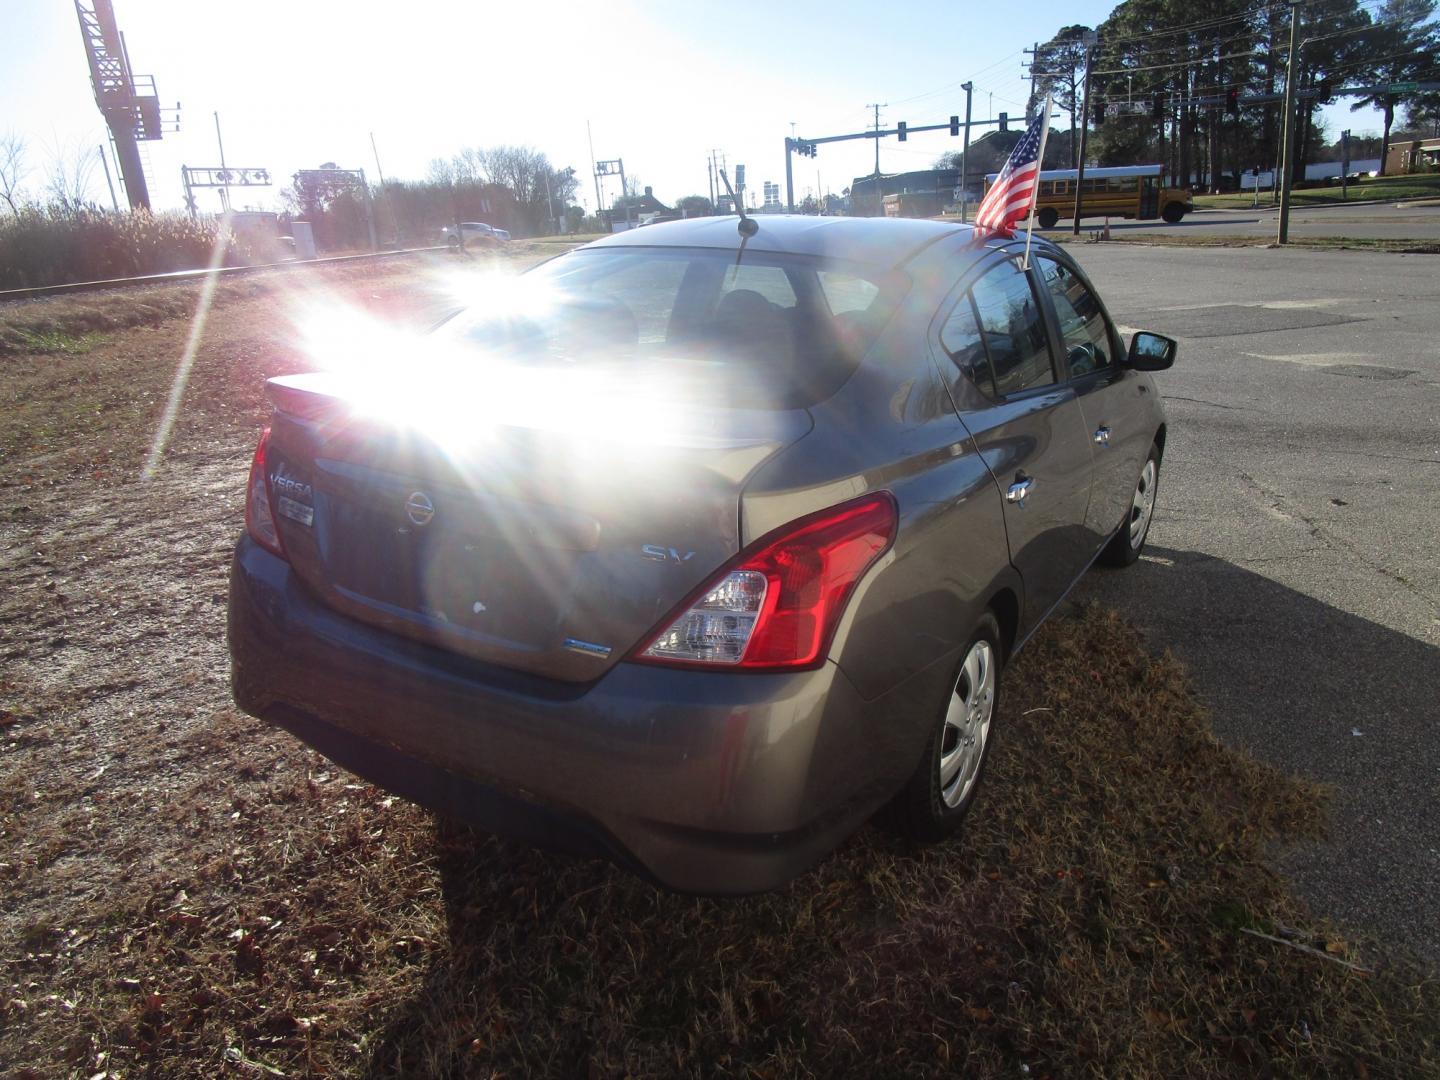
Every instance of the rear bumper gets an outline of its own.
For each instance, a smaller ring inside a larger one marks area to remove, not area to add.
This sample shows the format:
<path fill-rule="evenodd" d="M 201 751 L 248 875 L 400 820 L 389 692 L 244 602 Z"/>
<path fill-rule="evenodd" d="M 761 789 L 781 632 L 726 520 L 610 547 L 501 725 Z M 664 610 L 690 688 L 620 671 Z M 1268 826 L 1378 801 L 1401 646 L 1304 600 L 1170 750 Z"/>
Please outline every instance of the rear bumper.
<path fill-rule="evenodd" d="M 774 888 L 805 869 L 841 841 L 895 789 L 895 778 L 881 776 L 862 721 L 867 708 L 835 664 L 794 674 L 701 673 L 622 663 L 589 686 L 559 684 L 483 665 L 354 621 L 318 603 L 285 563 L 244 538 L 232 564 L 229 630 L 234 700 L 247 712 L 286 728 L 342 765 L 388 790 L 488 829 L 551 847 L 605 855 L 673 889 L 709 894 L 746 893 Z"/>

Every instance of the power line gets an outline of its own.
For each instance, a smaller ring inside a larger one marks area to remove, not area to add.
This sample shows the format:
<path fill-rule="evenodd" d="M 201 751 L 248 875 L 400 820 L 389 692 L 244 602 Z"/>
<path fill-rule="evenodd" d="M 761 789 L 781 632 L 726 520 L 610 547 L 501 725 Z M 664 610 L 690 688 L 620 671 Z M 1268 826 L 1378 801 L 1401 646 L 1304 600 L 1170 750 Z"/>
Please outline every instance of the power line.
<path fill-rule="evenodd" d="M 953 89 L 962 88 L 965 81 L 973 81 L 973 75 L 971 80 L 963 80 L 947 84 L 934 90 L 929 91 L 898 100 L 891 104 L 896 105 L 906 104 L 941 94 Z M 1015 57 L 1023 55 L 1024 49 L 1006 56 L 974 73 L 977 76 L 1013 61 Z"/>
<path fill-rule="evenodd" d="M 1161 70 L 1179 67 L 1196 67 L 1206 64 L 1215 64 L 1237 59 L 1269 55 L 1268 51 L 1252 50 L 1252 51 L 1214 58 L 1208 57 L 1198 59 L 1194 58 L 1170 63 L 1127 68 L 1119 68 L 1093 72 L 1095 76 L 1135 74 L 1148 71 Z"/>

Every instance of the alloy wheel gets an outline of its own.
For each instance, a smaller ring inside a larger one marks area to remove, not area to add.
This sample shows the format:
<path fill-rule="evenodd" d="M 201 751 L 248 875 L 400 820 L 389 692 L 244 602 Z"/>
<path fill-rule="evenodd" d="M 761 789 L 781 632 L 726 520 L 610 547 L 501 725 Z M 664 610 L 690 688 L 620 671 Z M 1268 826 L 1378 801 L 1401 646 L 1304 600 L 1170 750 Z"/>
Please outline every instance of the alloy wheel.
<path fill-rule="evenodd" d="M 941 797 L 946 806 L 953 809 L 962 805 L 975 785 L 989 735 L 995 702 L 996 674 L 994 649 L 990 642 L 982 638 L 974 643 L 967 654 L 947 709 L 942 736 L 939 767 Z"/>
<path fill-rule="evenodd" d="M 1135 490 L 1129 520 L 1129 541 L 1132 549 L 1138 549 L 1144 542 L 1150 521 L 1153 514 L 1157 473 L 1156 463 L 1153 457 L 1146 461 Z"/>

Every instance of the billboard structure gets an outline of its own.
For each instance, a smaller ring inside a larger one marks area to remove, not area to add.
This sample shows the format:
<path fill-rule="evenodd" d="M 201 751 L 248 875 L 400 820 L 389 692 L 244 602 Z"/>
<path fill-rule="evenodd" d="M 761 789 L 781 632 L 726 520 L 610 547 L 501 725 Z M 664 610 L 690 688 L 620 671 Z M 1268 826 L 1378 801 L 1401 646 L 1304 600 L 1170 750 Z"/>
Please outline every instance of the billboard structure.
<path fill-rule="evenodd" d="M 74 0 L 89 64 L 96 101 L 111 133 L 122 180 L 131 209 L 150 209 L 150 200 L 138 143 L 161 139 L 164 120 L 152 76 L 133 76 L 123 35 L 118 29 L 111 0 Z"/>

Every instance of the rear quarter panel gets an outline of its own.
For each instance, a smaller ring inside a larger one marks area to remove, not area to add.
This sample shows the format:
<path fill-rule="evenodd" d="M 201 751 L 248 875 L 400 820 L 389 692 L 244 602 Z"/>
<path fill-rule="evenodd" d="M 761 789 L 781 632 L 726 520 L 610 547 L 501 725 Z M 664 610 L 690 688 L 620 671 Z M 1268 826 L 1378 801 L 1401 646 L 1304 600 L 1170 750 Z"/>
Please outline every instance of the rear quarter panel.
<path fill-rule="evenodd" d="M 809 434 L 765 464 L 749 482 L 742 500 L 742 543 L 746 543 L 799 517 L 872 491 L 889 490 L 898 501 L 899 525 L 894 545 L 860 583 L 840 622 L 829 654 L 870 707 L 860 733 L 858 770 L 892 777 L 908 775 L 952 678 L 961 651 L 991 597 L 1004 587 L 1019 588 L 1008 558 L 1002 510 L 993 478 L 957 415 L 949 393 L 928 357 L 924 337 L 937 295 L 923 284 L 912 292 L 853 377 L 834 396 L 811 410 L 815 423 Z"/>

